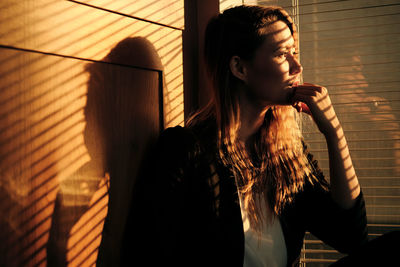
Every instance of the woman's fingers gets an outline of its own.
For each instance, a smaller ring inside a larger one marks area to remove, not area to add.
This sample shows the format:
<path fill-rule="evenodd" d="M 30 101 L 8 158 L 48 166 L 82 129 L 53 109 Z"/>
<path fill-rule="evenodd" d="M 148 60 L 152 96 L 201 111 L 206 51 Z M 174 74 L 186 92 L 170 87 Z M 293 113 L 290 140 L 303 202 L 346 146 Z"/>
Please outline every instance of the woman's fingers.
<path fill-rule="evenodd" d="M 299 113 L 304 112 L 310 115 L 311 115 L 311 113 L 308 107 L 305 103 L 298 101 L 299 99 L 298 95 L 312 95 L 313 93 L 312 91 L 307 89 L 305 92 L 303 89 L 299 89 L 299 87 L 293 87 L 293 91 L 288 99 L 291 104 L 292 102 L 292 105 Z M 300 92 L 296 91 L 299 90 L 300 90 Z M 302 100 L 304 101 L 303 97 Z"/>
<path fill-rule="evenodd" d="M 298 112 L 303 112 L 311 116 L 312 116 L 312 112 L 307 104 L 312 104 L 311 97 L 315 97 L 322 92 L 322 88 L 319 86 L 314 85 L 309 83 L 304 83 L 304 84 L 294 87 L 293 92 L 292 99 L 291 97 L 292 106 L 295 107 Z"/>
<path fill-rule="evenodd" d="M 306 86 L 300 85 L 301 86 L 297 86 L 296 91 L 303 92 L 309 91 L 310 92 L 322 93 L 324 89 L 321 87 L 310 86 Z"/>
<path fill-rule="evenodd" d="M 318 95 L 322 93 L 322 88 L 308 83 L 304 83 L 303 85 L 299 85 L 294 88 L 293 93 L 291 100 L 292 106 L 295 107 L 298 112 L 302 112 L 306 113 L 312 117 L 312 113 L 309 107 L 309 105 L 313 105 L 315 101 L 313 98 L 315 99 Z"/>
<path fill-rule="evenodd" d="M 307 83 L 304 84 L 306 85 L 299 85 L 295 87 L 294 86 L 293 93 L 291 99 L 292 103 L 299 100 L 308 104 L 312 103 L 307 101 L 312 101 L 312 98 L 304 98 L 304 97 L 300 99 L 299 97 L 303 95 L 304 96 L 309 96 L 319 98 L 323 97 L 323 95 L 327 94 L 326 89 L 323 87 L 317 86 Z"/>
<path fill-rule="evenodd" d="M 309 108 L 305 103 L 301 102 L 300 101 L 301 111 L 302 111 L 307 114 L 311 116 L 312 115 L 310 110 Z"/>
<path fill-rule="evenodd" d="M 298 102 L 296 109 L 311 115 L 318 127 L 321 132 L 325 134 L 333 131 L 337 125 L 337 118 L 329 96 L 328 91 L 325 87 L 308 83 L 304 83 L 304 84 L 296 86 L 293 90 L 293 95 L 291 99 L 292 105 L 297 102 Z"/>
<path fill-rule="evenodd" d="M 304 103 L 308 102 L 309 97 L 312 93 L 311 92 L 307 94 L 303 92 L 298 92 L 298 91 L 297 89 L 295 93 L 292 97 L 291 102 L 293 103 L 297 102 L 301 101 L 299 102 L 304 102 Z"/>
<path fill-rule="evenodd" d="M 292 91 L 288 96 L 288 101 L 292 103 L 296 101 L 293 101 L 293 97 L 296 95 L 301 94 L 312 96 L 316 96 L 319 94 L 323 93 L 323 91 L 322 87 L 316 86 L 312 86 L 312 85 L 307 83 L 307 85 L 302 85 L 294 86 Z"/>
<path fill-rule="evenodd" d="M 315 95 L 318 93 L 312 90 L 303 90 L 299 89 L 297 90 L 296 91 L 297 94 L 311 95 Z"/>
<path fill-rule="evenodd" d="M 302 102 L 296 102 L 291 105 L 300 113 L 303 112 L 309 114 L 307 115 L 311 115 L 311 111 L 310 110 L 306 104 Z"/>

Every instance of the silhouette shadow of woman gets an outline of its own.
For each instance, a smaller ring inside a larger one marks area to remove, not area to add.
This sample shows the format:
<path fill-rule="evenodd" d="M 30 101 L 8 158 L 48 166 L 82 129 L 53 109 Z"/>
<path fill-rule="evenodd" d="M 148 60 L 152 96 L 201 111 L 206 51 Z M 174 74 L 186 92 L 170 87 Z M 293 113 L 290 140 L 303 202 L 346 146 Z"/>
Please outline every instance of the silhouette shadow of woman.
<path fill-rule="evenodd" d="M 153 45 L 144 37 L 125 38 L 115 46 L 106 57 L 99 62 L 90 63 L 86 66 L 86 70 L 89 74 L 87 98 L 87 103 L 84 111 L 86 122 L 86 126 L 84 130 L 84 141 L 91 159 L 72 175 L 61 182 L 55 205 L 47 248 L 48 262 L 49 266 L 65 266 L 72 261 L 68 255 L 69 248 L 68 241 L 71 236 L 71 229 L 85 213 L 96 212 L 90 210 L 90 201 L 101 184 L 109 184 L 108 193 L 108 210 L 104 224 L 97 262 L 99 266 L 118 265 L 120 245 L 129 208 L 132 193 L 139 167 L 151 148 L 163 126 L 162 107 L 162 66 L 161 61 Z M 88 235 L 88 229 L 94 229 L 93 222 L 89 220 L 82 230 L 81 235 Z M 90 255 L 97 251 L 97 246 L 94 251 L 84 251 Z M 109 176 L 109 182 L 104 180 Z"/>

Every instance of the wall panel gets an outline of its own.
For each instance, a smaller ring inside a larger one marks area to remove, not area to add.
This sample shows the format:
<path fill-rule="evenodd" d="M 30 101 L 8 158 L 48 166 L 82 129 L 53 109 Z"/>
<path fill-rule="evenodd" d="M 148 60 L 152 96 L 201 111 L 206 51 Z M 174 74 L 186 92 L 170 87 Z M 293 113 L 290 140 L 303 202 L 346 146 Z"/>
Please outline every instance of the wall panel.
<path fill-rule="evenodd" d="M 116 44 L 127 37 L 140 36 L 149 40 L 154 46 L 161 60 L 161 65 L 157 68 L 163 70 L 165 75 L 165 110 L 165 119 L 166 127 L 183 123 L 183 99 L 183 79 L 169 74 L 174 71 L 182 72 L 182 31 L 127 17 L 68 1 L 48 0 L 41 0 L 35 1 L 31 0 L 19 1 L 8 0 L 9 4 L 1 9 L 0 16 L 0 27 L 2 31 L 0 35 L 0 45 L 8 46 L 86 59 L 97 60 L 103 59 Z M 124 63 L 124 58 L 118 58 L 115 63 Z M 146 67 L 150 63 L 144 62 L 142 67 Z M 169 97 L 170 93 L 175 94 L 175 97 Z M 157 10 L 162 11 L 162 6 Z M 158 12 L 152 9 L 154 13 Z"/>
<path fill-rule="evenodd" d="M 183 1 L 88 1 L 84 3 L 54 0 L 24 1 L 7 0 L 0 3 L 0 192 L 1 205 L 0 266 L 72 265 L 88 266 L 96 263 L 101 243 L 102 262 L 113 261 L 118 257 L 118 242 L 121 237 L 132 191 L 140 165 L 162 128 L 183 123 L 182 33 L 183 25 Z"/>

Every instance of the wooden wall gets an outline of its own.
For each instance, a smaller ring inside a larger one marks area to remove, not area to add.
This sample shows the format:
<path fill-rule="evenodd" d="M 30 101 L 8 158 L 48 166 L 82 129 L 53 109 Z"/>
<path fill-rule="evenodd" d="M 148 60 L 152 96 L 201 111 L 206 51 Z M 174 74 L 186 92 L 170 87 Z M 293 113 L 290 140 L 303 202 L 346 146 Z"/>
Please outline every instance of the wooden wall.
<path fill-rule="evenodd" d="M 51 266 L 76 265 L 88 266 L 96 263 L 100 244 L 102 265 L 112 262 L 117 264 L 119 244 L 132 189 L 139 164 L 162 128 L 183 123 L 182 31 L 184 26 L 183 0 L 87 1 L 32 0 L 5 0 L 0 3 L 0 224 L 0 266 L 20 266 L 47 265 Z M 103 230 L 106 214 L 108 227 Z"/>

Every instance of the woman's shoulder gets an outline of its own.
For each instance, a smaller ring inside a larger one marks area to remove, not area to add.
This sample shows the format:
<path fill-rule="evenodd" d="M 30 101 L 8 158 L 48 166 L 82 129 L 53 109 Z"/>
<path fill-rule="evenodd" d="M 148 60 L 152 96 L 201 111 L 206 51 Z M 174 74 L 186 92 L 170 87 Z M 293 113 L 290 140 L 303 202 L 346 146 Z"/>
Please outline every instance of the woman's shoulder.
<path fill-rule="evenodd" d="M 191 139 L 193 137 L 193 133 L 192 132 L 189 128 L 181 126 L 182 125 L 176 125 L 176 126 L 165 128 L 167 129 L 162 130 L 159 137 L 159 141 L 168 141 L 169 144 L 171 142 L 176 143 L 185 144 L 185 140 Z M 181 142 L 179 141 L 183 141 L 183 143 Z"/>
<path fill-rule="evenodd" d="M 183 126 L 178 125 L 173 127 L 169 127 L 162 131 L 160 138 L 164 138 L 186 141 L 184 144 L 188 142 L 192 143 L 196 141 L 201 143 L 205 141 L 208 142 L 214 141 L 216 137 L 216 128 L 215 119 L 211 118 L 203 120 Z"/>
<path fill-rule="evenodd" d="M 176 154 L 181 156 L 192 157 L 206 151 L 210 148 L 215 144 L 215 140 L 214 127 L 213 123 L 209 121 L 203 121 L 195 124 L 191 124 L 190 126 L 183 126 L 179 125 L 167 128 L 162 131 L 159 137 L 157 147 L 163 151 L 172 151 Z"/>
<path fill-rule="evenodd" d="M 196 139 L 194 134 L 192 130 L 188 128 L 177 125 L 178 126 L 169 127 L 165 129 L 161 132 L 157 142 L 157 148 L 159 152 L 168 151 L 169 153 L 173 153 L 177 155 L 182 155 L 190 152 L 195 149 L 196 143 Z"/>

